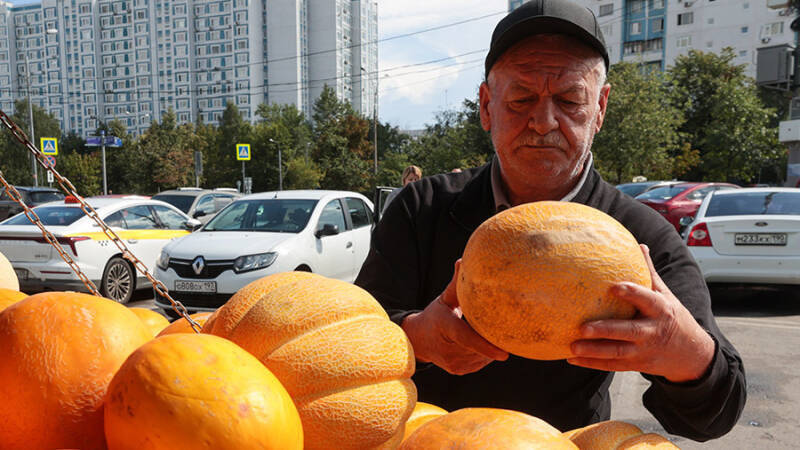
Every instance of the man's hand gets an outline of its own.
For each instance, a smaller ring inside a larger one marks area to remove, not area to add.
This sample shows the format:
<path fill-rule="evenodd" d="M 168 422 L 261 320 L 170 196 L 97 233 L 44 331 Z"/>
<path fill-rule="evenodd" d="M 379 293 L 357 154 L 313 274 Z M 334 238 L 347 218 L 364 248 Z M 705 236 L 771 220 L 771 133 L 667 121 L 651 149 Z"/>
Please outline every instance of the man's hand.
<path fill-rule="evenodd" d="M 461 260 L 457 260 L 453 278 L 443 293 L 420 313 L 411 314 L 404 319 L 402 326 L 412 345 L 416 358 L 422 362 L 431 362 L 452 374 L 460 375 L 476 372 L 494 360 L 506 360 L 509 354 L 487 341 L 476 332 L 463 320 L 456 293 L 456 286 Z"/>
<path fill-rule="evenodd" d="M 646 245 L 640 245 L 648 265 L 652 279 L 652 290 L 633 283 L 618 283 L 610 288 L 615 296 L 634 305 L 639 312 L 632 320 L 601 320 L 585 323 L 581 329 L 583 340 L 575 341 L 570 348 L 576 356 L 567 360 L 570 364 L 606 371 L 633 371 L 662 376 L 673 382 L 685 382 L 698 379 L 705 373 L 712 361 L 715 349 L 714 341 L 699 325 L 690 313 L 671 292 L 655 270 Z"/>

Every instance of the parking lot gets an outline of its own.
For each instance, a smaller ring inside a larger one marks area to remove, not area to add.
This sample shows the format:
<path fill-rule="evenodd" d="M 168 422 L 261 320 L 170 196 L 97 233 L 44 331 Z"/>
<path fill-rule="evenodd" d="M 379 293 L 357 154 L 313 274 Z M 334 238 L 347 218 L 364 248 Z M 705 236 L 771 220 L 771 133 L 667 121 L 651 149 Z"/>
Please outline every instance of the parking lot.
<path fill-rule="evenodd" d="M 675 436 L 670 436 L 674 443 L 684 450 L 703 449 L 749 450 L 754 449 L 792 449 L 800 439 L 800 289 L 777 290 L 765 288 L 712 288 L 713 309 L 720 327 L 743 357 L 748 383 L 748 401 L 742 416 L 733 430 L 723 438 L 705 443 L 699 443 Z M 644 430 L 668 435 L 641 404 L 641 395 L 649 384 L 637 373 L 618 373 L 611 388 L 612 396 L 612 418 L 634 423 Z M 130 306 L 154 307 L 152 298 L 147 298 L 146 292 L 140 292 Z"/>

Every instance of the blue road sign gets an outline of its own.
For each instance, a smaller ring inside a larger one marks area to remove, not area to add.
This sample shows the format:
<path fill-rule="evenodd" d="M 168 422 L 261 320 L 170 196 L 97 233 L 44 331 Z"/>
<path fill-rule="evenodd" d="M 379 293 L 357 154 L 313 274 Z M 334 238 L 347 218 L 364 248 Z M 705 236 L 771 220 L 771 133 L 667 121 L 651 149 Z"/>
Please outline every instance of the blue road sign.
<path fill-rule="evenodd" d="M 48 155 L 52 155 L 54 156 L 58 154 L 58 143 L 56 138 L 42 137 L 40 140 L 40 148 L 43 154 Z"/>
<path fill-rule="evenodd" d="M 92 147 L 96 147 L 100 146 L 104 143 L 106 147 L 122 147 L 122 142 L 121 138 L 114 136 L 105 136 L 105 138 L 98 136 L 91 136 L 86 139 L 85 146 Z"/>
<path fill-rule="evenodd" d="M 237 160 L 248 161 L 251 159 L 250 144 L 236 144 Z"/>

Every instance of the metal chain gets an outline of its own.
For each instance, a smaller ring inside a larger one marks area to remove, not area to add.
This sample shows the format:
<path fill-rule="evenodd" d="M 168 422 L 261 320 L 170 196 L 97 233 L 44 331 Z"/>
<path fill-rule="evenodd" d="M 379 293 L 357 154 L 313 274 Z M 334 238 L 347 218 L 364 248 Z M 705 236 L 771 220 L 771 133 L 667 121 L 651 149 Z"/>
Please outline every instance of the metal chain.
<path fill-rule="evenodd" d="M 186 319 L 196 333 L 200 332 L 200 325 L 192 319 L 184 305 L 170 296 L 165 285 L 150 274 L 147 266 L 132 254 L 127 247 L 117 235 L 99 216 L 92 206 L 87 203 L 77 192 L 74 185 L 46 162 L 46 156 L 30 142 L 26 134 L 0 109 L 0 122 L 9 129 L 13 136 L 34 155 L 39 163 L 45 170 L 50 171 L 64 192 L 76 198 L 83 212 L 98 224 L 105 234 L 118 248 L 122 252 L 122 256 L 133 264 L 137 271 L 144 275 L 152 284 L 155 291 L 170 302 L 173 309 L 182 317 Z M 80 270 L 78 266 L 61 247 L 54 235 L 45 229 L 35 212 L 23 203 L 19 194 L 2 176 L 0 171 L 0 180 L 12 194 L 14 200 L 22 206 L 28 219 L 39 227 L 45 238 L 58 252 L 94 295 L 101 296 L 96 287 Z"/>

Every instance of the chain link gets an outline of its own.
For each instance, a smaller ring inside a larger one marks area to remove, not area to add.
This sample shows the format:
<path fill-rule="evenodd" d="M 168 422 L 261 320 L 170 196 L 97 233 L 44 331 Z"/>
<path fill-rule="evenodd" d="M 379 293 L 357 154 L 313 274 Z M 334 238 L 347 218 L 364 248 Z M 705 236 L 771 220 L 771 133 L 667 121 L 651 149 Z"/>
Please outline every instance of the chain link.
<path fill-rule="evenodd" d="M 99 216 L 93 207 L 86 202 L 77 192 L 74 185 L 46 162 L 46 156 L 32 144 L 25 133 L 0 109 L 0 122 L 9 129 L 13 136 L 34 155 L 38 162 L 45 170 L 50 171 L 64 192 L 76 198 L 83 212 L 98 224 L 106 235 L 122 253 L 122 257 L 131 262 L 139 273 L 143 274 L 152 284 L 155 291 L 170 302 L 173 309 L 182 317 L 186 319 L 196 333 L 200 333 L 200 325 L 192 319 L 184 305 L 170 296 L 165 285 L 151 275 L 146 265 L 133 255 L 117 235 Z M 46 229 L 34 211 L 25 204 L 17 190 L 4 179 L 0 170 L 0 181 L 5 186 L 13 200 L 20 204 L 29 220 L 41 230 L 46 241 L 50 243 L 58 252 L 64 261 L 68 264 L 90 291 L 94 295 L 101 296 L 94 283 L 85 276 L 75 262 L 63 249 L 55 236 Z"/>

